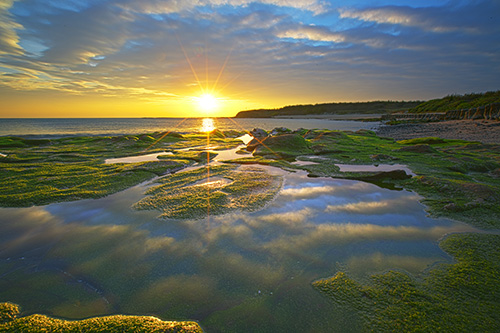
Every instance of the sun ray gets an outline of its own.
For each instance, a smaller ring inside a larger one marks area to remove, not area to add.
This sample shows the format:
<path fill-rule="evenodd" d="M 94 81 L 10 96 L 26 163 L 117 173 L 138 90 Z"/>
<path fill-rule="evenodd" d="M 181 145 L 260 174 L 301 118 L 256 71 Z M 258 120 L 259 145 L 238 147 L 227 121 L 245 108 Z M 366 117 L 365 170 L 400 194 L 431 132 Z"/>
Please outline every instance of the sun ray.
<path fill-rule="evenodd" d="M 250 131 L 249 131 L 245 129 L 240 125 L 232 118 L 228 118 L 230 117 L 226 118 L 229 119 L 231 121 L 238 127 L 247 134 L 253 137 L 261 144 L 266 148 L 273 154 L 278 158 L 281 158 L 281 156 L 275 152 L 263 142 L 266 140 L 261 140 L 258 138 L 251 135 Z"/>
<path fill-rule="evenodd" d="M 184 118 L 171 129 L 165 132 L 160 138 L 156 140 L 149 146 L 145 149 L 144 148 L 144 152 L 148 151 L 150 149 L 169 134 L 172 133 L 173 129 L 175 129 L 179 127 L 183 122 L 187 120 L 187 118 Z"/>
<path fill-rule="evenodd" d="M 214 92 L 216 87 L 217 87 L 219 81 L 226 67 L 231 55 L 232 51 L 232 49 L 231 49 L 226 58 L 219 72 L 213 87 L 212 88 L 212 92 Z"/>
<path fill-rule="evenodd" d="M 193 74 L 198 85 L 203 92 L 203 87 L 194 67 L 189 57 L 186 52 L 184 47 L 176 33 L 176 38 L 185 57 Z"/>

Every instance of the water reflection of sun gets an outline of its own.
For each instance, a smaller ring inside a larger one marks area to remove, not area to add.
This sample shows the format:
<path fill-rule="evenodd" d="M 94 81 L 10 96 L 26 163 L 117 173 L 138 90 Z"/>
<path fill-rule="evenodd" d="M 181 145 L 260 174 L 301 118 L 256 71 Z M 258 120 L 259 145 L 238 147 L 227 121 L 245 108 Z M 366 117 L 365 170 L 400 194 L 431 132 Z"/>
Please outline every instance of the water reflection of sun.
<path fill-rule="evenodd" d="M 215 130 L 216 128 L 214 122 L 215 121 L 211 118 L 206 118 L 202 120 L 202 126 L 200 130 L 200 131 L 204 133 L 209 133 Z M 207 142 L 207 147 L 209 146 L 209 142 Z"/>

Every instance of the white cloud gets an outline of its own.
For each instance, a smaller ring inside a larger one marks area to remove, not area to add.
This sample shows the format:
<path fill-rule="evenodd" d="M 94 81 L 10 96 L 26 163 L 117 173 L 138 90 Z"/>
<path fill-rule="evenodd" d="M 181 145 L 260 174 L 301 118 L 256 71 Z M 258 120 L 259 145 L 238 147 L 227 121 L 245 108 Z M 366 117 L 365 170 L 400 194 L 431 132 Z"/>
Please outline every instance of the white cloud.
<path fill-rule="evenodd" d="M 323 27 L 311 26 L 302 26 L 286 30 L 278 33 L 277 37 L 282 38 L 303 39 L 307 39 L 313 41 L 325 42 L 340 43 L 347 41 L 343 34 L 329 31 Z"/>
<path fill-rule="evenodd" d="M 0 2 L 0 55 L 5 54 L 23 54 L 23 49 L 19 45 L 20 39 L 16 31 L 16 30 L 24 28 L 21 25 L 13 20 L 9 12 L 9 10 L 13 4 L 15 0 L 4 0 Z"/>
<path fill-rule="evenodd" d="M 172 0 L 168 1 L 160 0 L 145 0 L 141 1 L 129 1 L 124 4 L 118 3 L 131 10 L 152 14 L 163 14 L 174 13 L 193 10 L 197 7 L 206 6 L 222 6 L 245 7 L 251 4 L 260 3 L 260 4 L 273 5 L 280 7 L 287 7 L 302 10 L 310 11 L 316 14 L 320 14 L 326 11 L 326 6 L 322 1 L 314 0 L 298 0 L 294 1 L 290 0 L 263 0 L 259 1 L 249 0 Z"/>
<path fill-rule="evenodd" d="M 399 6 L 387 6 L 387 7 L 363 9 L 359 10 L 353 9 L 339 9 L 340 17 L 345 18 L 356 19 L 368 22 L 374 22 L 380 24 L 385 24 L 398 25 L 410 27 L 417 27 L 425 31 L 430 31 L 440 33 L 450 32 L 459 30 L 464 28 L 456 25 L 447 24 L 446 13 L 442 10 L 438 8 L 415 8 Z"/>

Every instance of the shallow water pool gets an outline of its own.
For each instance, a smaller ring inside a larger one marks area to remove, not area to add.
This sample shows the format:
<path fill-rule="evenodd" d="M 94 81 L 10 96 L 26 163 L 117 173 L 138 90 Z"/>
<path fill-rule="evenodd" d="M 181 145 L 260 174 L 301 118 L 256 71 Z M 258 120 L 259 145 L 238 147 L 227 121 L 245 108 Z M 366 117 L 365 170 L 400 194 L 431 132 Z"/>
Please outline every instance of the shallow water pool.
<path fill-rule="evenodd" d="M 143 184 L 101 199 L 54 204 L 41 207 L 0 209 L 0 300 L 19 303 L 27 313 L 35 312 L 69 318 L 79 318 L 116 313 L 152 315 L 171 320 L 193 319 L 198 321 L 207 332 L 233 331 L 242 332 L 356 331 L 360 322 L 357 314 L 335 306 L 311 287 L 311 281 L 330 276 L 341 270 L 361 279 L 371 273 L 392 269 L 401 269 L 417 274 L 437 261 L 449 261 L 448 256 L 439 248 L 437 240 L 447 233 L 472 231 L 472 227 L 448 220 L 429 218 L 415 193 L 404 191 L 393 191 L 358 181 L 323 178 L 308 178 L 305 172 L 289 173 L 276 168 L 266 167 L 268 172 L 284 177 L 284 185 L 275 200 L 259 211 L 213 216 L 198 220 L 158 220 L 156 211 L 136 211 L 130 207 L 143 197 L 148 184 Z"/>

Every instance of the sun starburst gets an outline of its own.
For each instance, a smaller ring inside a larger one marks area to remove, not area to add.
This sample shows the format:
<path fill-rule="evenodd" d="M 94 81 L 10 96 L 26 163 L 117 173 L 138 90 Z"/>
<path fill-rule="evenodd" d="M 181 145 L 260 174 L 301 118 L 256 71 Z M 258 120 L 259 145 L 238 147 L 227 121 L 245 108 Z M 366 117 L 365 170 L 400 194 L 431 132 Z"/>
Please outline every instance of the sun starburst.
<path fill-rule="evenodd" d="M 216 98 L 213 94 L 207 93 L 203 93 L 202 95 L 196 98 L 195 99 L 200 110 L 208 113 L 213 111 L 217 109 L 219 105 L 219 101 L 217 97 Z"/>

